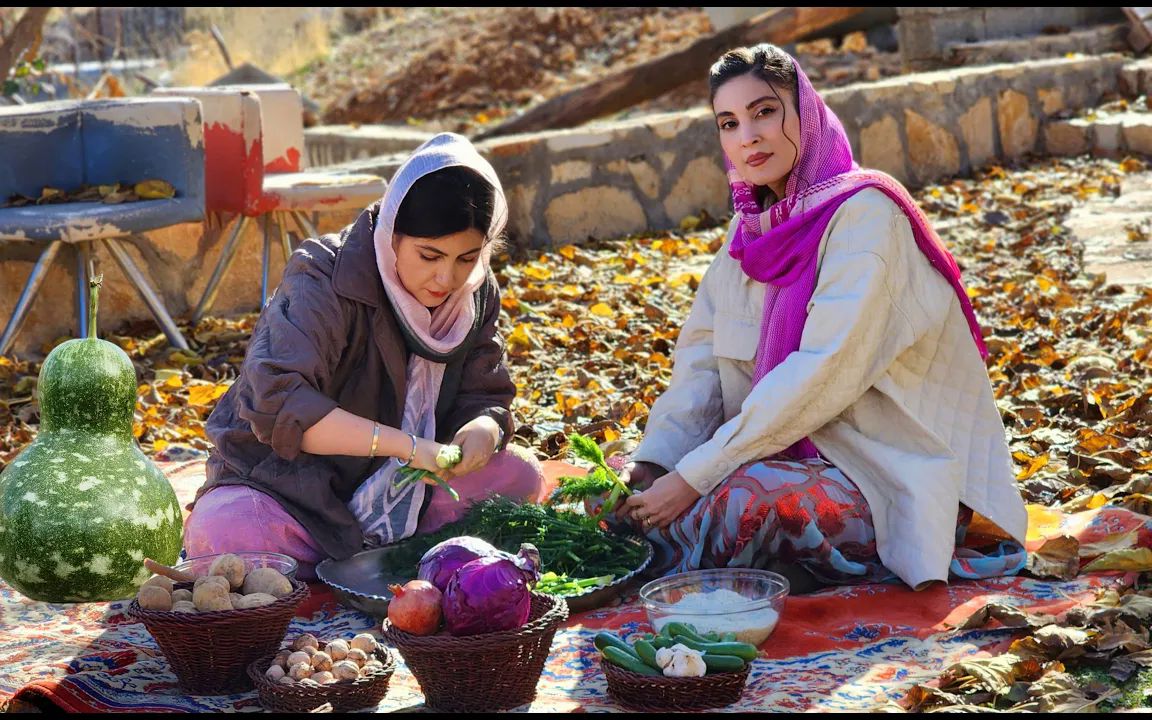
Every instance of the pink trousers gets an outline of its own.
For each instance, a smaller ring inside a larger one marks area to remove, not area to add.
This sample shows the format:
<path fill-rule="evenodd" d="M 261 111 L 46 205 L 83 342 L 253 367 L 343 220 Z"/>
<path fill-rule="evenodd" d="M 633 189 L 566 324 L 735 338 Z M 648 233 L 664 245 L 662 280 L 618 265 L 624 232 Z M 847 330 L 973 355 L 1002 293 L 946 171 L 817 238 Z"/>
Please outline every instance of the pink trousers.
<path fill-rule="evenodd" d="M 270 496 L 242 484 L 213 488 L 197 502 L 185 524 L 184 545 L 188 557 L 239 551 L 263 551 L 283 553 L 296 559 L 299 564 L 297 575 L 302 580 L 315 580 L 315 565 L 328 557 L 306 530 Z M 496 454 L 482 470 L 453 479 L 451 483 L 461 497 L 458 503 L 440 488 L 432 488 L 432 499 L 417 528 L 417 534 L 429 533 L 460 518 L 471 503 L 495 494 L 535 502 L 543 501 L 552 490 L 543 475 L 540 464 L 528 451 L 510 445 L 506 451 Z"/>

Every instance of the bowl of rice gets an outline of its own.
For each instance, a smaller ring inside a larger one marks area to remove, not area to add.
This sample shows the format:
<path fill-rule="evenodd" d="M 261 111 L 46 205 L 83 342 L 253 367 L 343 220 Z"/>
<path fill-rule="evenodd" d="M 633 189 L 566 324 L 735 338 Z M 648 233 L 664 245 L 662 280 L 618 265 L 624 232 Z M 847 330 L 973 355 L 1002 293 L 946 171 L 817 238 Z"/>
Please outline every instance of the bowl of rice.
<path fill-rule="evenodd" d="M 759 645 L 770 636 L 778 624 L 789 590 L 789 582 L 784 576 L 767 570 L 736 568 L 723 568 L 693 571 L 671 575 L 651 581 L 641 588 L 640 596 L 654 631 L 659 633 L 667 623 L 674 621 L 693 625 L 700 634 L 714 632 L 718 635 L 734 635 L 736 641 Z"/>

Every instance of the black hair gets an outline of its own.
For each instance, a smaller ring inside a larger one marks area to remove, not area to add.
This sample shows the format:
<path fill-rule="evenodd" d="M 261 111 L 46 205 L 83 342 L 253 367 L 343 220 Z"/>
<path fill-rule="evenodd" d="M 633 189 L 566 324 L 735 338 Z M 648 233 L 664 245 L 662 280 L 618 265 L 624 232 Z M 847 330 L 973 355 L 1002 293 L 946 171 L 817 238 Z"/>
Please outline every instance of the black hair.
<path fill-rule="evenodd" d="M 394 230 L 401 234 L 424 238 L 438 238 L 472 229 L 478 230 L 488 240 L 494 208 L 494 188 L 474 170 L 464 166 L 449 166 L 423 176 L 416 180 L 402 200 L 395 219 Z"/>
<path fill-rule="evenodd" d="M 797 95 L 798 80 L 796 68 L 790 56 L 777 46 L 769 43 L 763 43 L 750 47 L 740 47 L 727 51 L 710 67 L 709 76 L 710 103 L 714 101 L 719 88 L 734 78 L 750 74 L 762 80 L 770 86 L 781 104 L 785 120 L 788 106 L 779 95 L 778 87 L 788 89 L 798 105 L 799 99 Z M 757 198 L 763 205 L 768 197 L 774 195 L 769 188 L 757 188 Z M 785 135 L 796 151 L 797 161 L 799 160 L 799 148 L 794 140 Z"/>

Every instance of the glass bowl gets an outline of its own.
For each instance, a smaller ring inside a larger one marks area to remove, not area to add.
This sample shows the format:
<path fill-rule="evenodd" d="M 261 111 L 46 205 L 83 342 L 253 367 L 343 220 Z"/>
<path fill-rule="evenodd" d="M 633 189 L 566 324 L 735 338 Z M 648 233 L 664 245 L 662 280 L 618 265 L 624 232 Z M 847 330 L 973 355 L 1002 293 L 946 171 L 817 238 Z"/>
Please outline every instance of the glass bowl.
<path fill-rule="evenodd" d="M 789 589 L 789 582 L 784 576 L 767 570 L 732 568 L 691 571 L 668 576 L 649 582 L 640 589 L 640 596 L 652 626 L 657 633 L 669 622 L 676 621 L 693 625 L 700 634 L 715 632 L 720 635 L 734 632 L 737 641 L 759 645 L 772 634 L 779 620 Z"/>
<path fill-rule="evenodd" d="M 291 580 L 295 580 L 298 563 L 294 558 L 280 553 L 259 551 L 228 552 L 243 559 L 245 564 L 245 574 L 257 568 L 266 567 L 274 568 Z M 185 572 L 195 577 L 199 577 L 207 574 L 214 560 L 220 557 L 225 553 L 220 553 L 190 558 L 174 566 L 175 569 Z"/>

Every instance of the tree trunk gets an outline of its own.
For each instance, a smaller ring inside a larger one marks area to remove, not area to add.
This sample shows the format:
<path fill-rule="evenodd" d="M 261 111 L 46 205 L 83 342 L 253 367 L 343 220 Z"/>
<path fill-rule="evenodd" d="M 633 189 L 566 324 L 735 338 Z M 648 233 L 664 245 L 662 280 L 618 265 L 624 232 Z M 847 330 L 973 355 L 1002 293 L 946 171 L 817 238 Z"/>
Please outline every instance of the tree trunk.
<path fill-rule="evenodd" d="M 724 52 L 735 47 L 766 42 L 783 45 L 814 34 L 862 12 L 868 8 L 804 7 L 789 7 L 774 9 L 697 41 L 687 48 L 623 70 L 549 100 L 526 112 L 476 136 L 476 140 L 514 133 L 575 126 L 661 95 L 689 82 L 704 82 L 707 69 Z"/>

